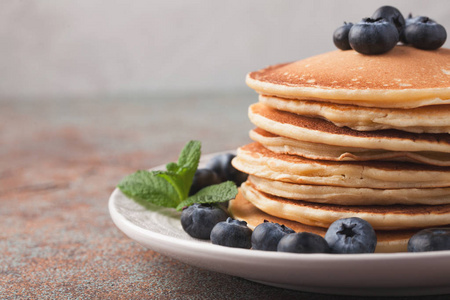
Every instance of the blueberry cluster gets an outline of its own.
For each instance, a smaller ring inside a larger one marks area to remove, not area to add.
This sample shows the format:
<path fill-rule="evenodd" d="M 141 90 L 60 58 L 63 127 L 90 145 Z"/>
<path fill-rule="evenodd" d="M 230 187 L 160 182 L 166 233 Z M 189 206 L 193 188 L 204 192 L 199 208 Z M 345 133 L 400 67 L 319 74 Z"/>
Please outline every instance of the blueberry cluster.
<path fill-rule="evenodd" d="M 345 23 L 334 31 L 333 37 L 333 41 L 336 47 L 342 50 L 348 50 L 353 49 L 358 52 L 367 55 L 380 54 L 388 52 L 399 42 L 412 45 L 414 47 L 425 50 L 434 50 L 439 48 L 445 43 L 447 35 L 444 27 L 428 17 L 420 16 L 414 17 L 410 14 L 406 20 L 397 8 L 390 6 L 382 6 L 374 12 L 370 18 L 363 18 L 361 22 L 355 24 L 351 23 Z"/>
<path fill-rule="evenodd" d="M 201 239 L 210 239 L 213 244 L 230 247 L 269 251 L 300 253 L 374 253 L 377 241 L 375 232 L 369 223 L 359 218 L 350 218 L 337 220 L 329 228 L 324 238 L 314 233 L 302 232 L 297 233 L 293 230 L 283 225 L 266 221 L 257 226 L 253 231 L 248 227 L 246 222 L 232 219 L 223 209 L 217 206 L 202 204 L 195 204 L 183 210 L 181 217 L 181 223 L 184 230 L 193 237 Z"/>
<path fill-rule="evenodd" d="M 183 210 L 181 217 L 181 223 L 184 230 L 193 237 L 200 239 L 210 239 L 213 244 L 230 247 L 258 250 L 298 253 L 335 253 L 339 254 L 374 253 L 377 243 L 376 234 L 372 226 L 366 221 L 357 217 L 339 219 L 331 224 L 324 237 L 310 232 L 296 232 L 290 228 L 276 223 L 265 221 L 257 226 L 253 231 L 248 227 L 246 222 L 232 219 L 222 207 L 206 204 L 195 204 Z M 422 230 L 411 237 L 408 243 L 408 252 L 416 252 L 450 250 L 450 228 L 431 228 Z"/>
<path fill-rule="evenodd" d="M 357 218 L 346 218 L 337 220 L 329 227 L 324 238 L 320 235 L 308 232 L 301 232 L 295 233 L 292 229 L 276 223 L 265 222 L 257 226 L 254 231 L 251 239 L 252 243 L 252 249 L 258 250 L 299 253 L 374 253 L 377 240 L 376 235 L 371 225 L 363 219 Z"/>
<path fill-rule="evenodd" d="M 252 230 L 248 227 L 246 222 L 232 219 L 228 215 L 223 208 L 216 205 L 204 204 L 194 204 L 182 210 L 181 219 L 181 224 L 184 230 L 192 237 L 202 239 L 210 239 L 213 244 L 231 247 L 251 249 L 251 242 Z"/>

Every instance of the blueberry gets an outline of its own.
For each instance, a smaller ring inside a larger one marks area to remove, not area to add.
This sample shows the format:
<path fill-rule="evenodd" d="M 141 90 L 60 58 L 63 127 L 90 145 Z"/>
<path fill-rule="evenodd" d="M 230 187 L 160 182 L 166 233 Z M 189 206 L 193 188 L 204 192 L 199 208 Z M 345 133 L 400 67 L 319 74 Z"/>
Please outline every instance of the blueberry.
<path fill-rule="evenodd" d="M 336 47 L 342 50 L 348 50 L 352 49 L 349 43 L 348 36 L 350 30 L 353 25 L 353 23 L 348 23 L 344 22 L 344 25 L 336 29 L 333 34 L 333 41 Z"/>
<path fill-rule="evenodd" d="M 411 237 L 408 243 L 408 252 L 438 251 L 445 250 L 450 250 L 450 227 L 445 228 L 431 228 L 422 230 L 417 233 Z"/>
<path fill-rule="evenodd" d="M 216 172 L 219 177 L 221 181 L 225 181 L 229 180 L 235 182 L 238 187 L 246 180 L 247 180 L 248 174 L 242 172 L 236 169 L 231 165 L 231 160 L 236 156 L 230 153 L 223 153 L 225 154 L 220 154 L 214 157 L 207 163 L 206 167 Z"/>
<path fill-rule="evenodd" d="M 420 21 L 420 20 L 424 17 L 420 16 L 413 17 L 411 13 L 410 13 L 405 21 L 405 29 L 406 27 L 407 26 L 413 24 Z M 400 37 L 400 41 L 405 44 L 410 44 L 406 41 L 404 30 L 403 33 Z M 435 21 L 429 18 L 429 21 L 434 22 L 436 22 Z"/>
<path fill-rule="evenodd" d="M 234 220 L 229 217 L 226 221 L 220 222 L 215 226 L 211 232 L 210 238 L 212 243 L 215 244 L 230 247 L 251 249 L 251 241 L 252 231 L 247 225 L 245 221 Z"/>
<path fill-rule="evenodd" d="M 391 6 L 382 6 L 375 11 L 371 17 L 371 19 L 377 19 L 382 18 L 393 24 L 397 29 L 399 36 L 401 36 L 405 26 L 405 20 L 403 16 L 400 11 L 396 8 Z"/>
<path fill-rule="evenodd" d="M 227 219 L 228 215 L 224 210 L 215 206 L 207 204 L 194 204 L 182 210 L 181 217 L 181 224 L 185 232 L 186 232 L 191 236 L 195 238 L 202 239 L 209 239 L 212 230 L 214 226 L 218 223 Z"/>
<path fill-rule="evenodd" d="M 366 18 L 351 27 L 349 34 L 349 42 L 352 48 L 356 51 L 363 54 L 381 54 L 390 51 L 396 45 L 399 40 L 399 35 L 395 26 L 384 19 L 376 19 Z"/>
<path fill-rule="evenodd" d="M 427 17 L 416 17 L 415 20 L 408 24 L 405 28 L 404 34 L 405 42 L 417 48 L 425 50 L 434 50 L 439 48 L 445 43 L 447 36 L 445 28 L 441 25 L 432 20 Z"/>
<path fill-rule="evenodd" d="M 376 234 L 372 226 L 366 221 L 360 218 L 352 217 L 354 218 L 348 218 L 340 219 L 332 223 L 325 234 L 325 239 L 328 243 L 331 249 L 332 253 L 374 253 L 377 242 Z"/>
<path fill-rule="evenodd" d="M 330 248 L 328 244 L 322 236 L 313 233 L 305 232 L 301 232 L 299 233 L 294 233 L 285 235 L 279 242 L 277 249 L 277 251 L 281 252 L 304 253 L 330 253 Z"/>
<path fill-rule="evenodd" d="M 264 223 L 259 224 L 254 230 L 251 239 L 253 249 L 258 250 L 273 251 L 277 251 L 277 246 L 281 238 L 286 235 L 291 233 L 295 233 L 295 231 L 283 225 L 277 224 L 278 223 L 269 222 L 265 220 Z"/>
<path fill-rule="evenodd" d="M 196 194 L 197 192 L 205 187 L 212 185 L 221 183 L 221 181 L 219 177 L 215 172 L 210 169 L 203 168 L 205 169 L 197 169 L 197 170 L 194 176 L 192 185 L 189 192 L 189 196 Z"/>

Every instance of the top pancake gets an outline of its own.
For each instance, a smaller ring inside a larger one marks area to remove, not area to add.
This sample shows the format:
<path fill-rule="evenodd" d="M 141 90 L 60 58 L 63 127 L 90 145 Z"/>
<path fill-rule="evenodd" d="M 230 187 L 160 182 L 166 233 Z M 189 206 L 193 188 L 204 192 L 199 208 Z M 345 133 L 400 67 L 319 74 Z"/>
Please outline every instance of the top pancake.
<path fill-rule="evenodd" d="M 424 106 L 450 103 L 450 49 L 441 48 L 434 51 L 426 51 L 407 46 L 397 46 L 391 51 L 382 55 L 362 55 L 352 50 L 344 51 L 339 50 L 326 53 L 295 62 L 270 66 L 259 71 L 248 73 L 246 80 L 247 84 L 261 94 L 294 99 L 310 99 L 329 102 L 352 104 L 363 106 L 409 108 Z"/>

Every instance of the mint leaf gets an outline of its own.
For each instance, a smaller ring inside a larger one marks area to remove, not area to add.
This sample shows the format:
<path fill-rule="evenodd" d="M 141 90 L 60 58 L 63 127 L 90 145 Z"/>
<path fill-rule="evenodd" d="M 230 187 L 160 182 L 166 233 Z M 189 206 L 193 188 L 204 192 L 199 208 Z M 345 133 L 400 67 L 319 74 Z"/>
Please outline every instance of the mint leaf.
<path fill-rule="evenodd" d="M 198 166 L 201 154 L 201 143 L 198 141 L 190 141 L 184 147 L 181 152 L 177 163 L 172 162 L 167 164 L 166 167 L 167 170 L 170 174 L 171 178 L 167 178 L 174 186 L 180 196 L 180 199 L 184 200 L 188 197 L 190 188 L 192 184 L 193 179 Z"/>
<path fill-rule="evenodd" d="M 195 169 L 194 174 L 196 169 L 197 169 L 200 158 L 201 152 L 201 143 L 198 141 L 189 141 L 185 146 L 181 152 L 178 161 L 178 166 L 182 168 Z"/>
<path fill-rule="evenodd" d="M 118 188 L 128 197 L 150 209 L 150 203 L 159 206 L 174 208 L 181 210 L 184 206 L 188 206 L 194 203 L 210 203 L 223 202 L 235 198 L 238 191 L 235 183 L 230 181 L 204 188 L 194 195 L 188 198 L 189 193 L 199 162 L 201 154 L 201 143 L 198 141 L 189 141 L 181 152 L 177 163 L 173 162 L 166 164 L 166 171 L 139 171 L 127 176 L 118 184 Z"/>
<path fill-rule="evenodd" d="M 181 201 L 186 198 L 184 188 L 184 181 L 182 176 L 176 173 L 170 172 L 158 172 L 157 176 L 167 181 L 175 190 L 177 192 L 179 201 Z"/>
<path fill-rule="evenodd" d="M 227 181 L 222 183 L 206 187 L 201 190 L 194 195 L 181 202 L 176 209 L 181 211 L 183 207 L 191 205 L 195 203 L 211 203 L 224 202 L 235 198 L 238 192 L 238 190 L 235 183 L 231 181 Z"/>
<path fill-rule="evenodd" d="M 126 177 L 118 184 L 118 188 L 128 197 L 135 200 L 141 204 L 150 203 L 160 206 L 176 208 L 180 202 L 188 198 L 190 188 L 196 171 L 198 166 L 201 154 L 201 143 L 198 141 L 189 141 L 181 152 L 177 163 L 172 162 L 166 165 L 167 171 L 138 171 Z"/>
<path fill-rule="evenodd" d="M 159 176 L 161 172 L 152 172 L 141 170 L 125 177 L 118 185 L 118 187 L 126 196 L 135 200 L 142 204 L 145 202 L 149 202 L 156 205 L 160 206 L 176 208 L 181 200 L 175 188 L 164 178 Z"/>
<path fill-rule="evenodd" d="M 185 146 L 181 152 L 178 161 L 178 169 L 175 173 L 181 176 L 183 182 L 182 186 L 183 192 L 183 200 L 187 198 L 189 193 L 190 188 L 196 171 L 197 170 L 201 154 L 201 143 L 198 141 L 189 141 Z M 173 164 L 169 164 L 166 167 L 170 172 L 169 168 L 174 168 Z"/>

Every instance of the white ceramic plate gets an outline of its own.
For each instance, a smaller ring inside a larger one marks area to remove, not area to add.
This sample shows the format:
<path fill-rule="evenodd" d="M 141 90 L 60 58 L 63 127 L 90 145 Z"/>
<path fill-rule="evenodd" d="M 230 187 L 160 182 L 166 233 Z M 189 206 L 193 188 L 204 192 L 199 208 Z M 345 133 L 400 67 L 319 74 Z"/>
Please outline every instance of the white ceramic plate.
<path fill-rule="evenodd" d="M 294 254 L 230 248 L 212 244 L 208 241 L 193 239 L 183 231 L 180 222 L 180 213 L 174 210 L 154 206 L 147 209 L 127 198 L 116 188 L 109 199 L 109 211 L 114 222 L 127 236 L 152 250 L 194 266 L 247 279 L 269 285 L 303 291 L 331 294 L 401 296 L 443 294 L 450 294 L 450 251 L 445 251 L 422 253 L 365 254 L 340 255 L 336 254 Z M 207 161 L 212 155 L 203 156 L 202 161 Z"/>

